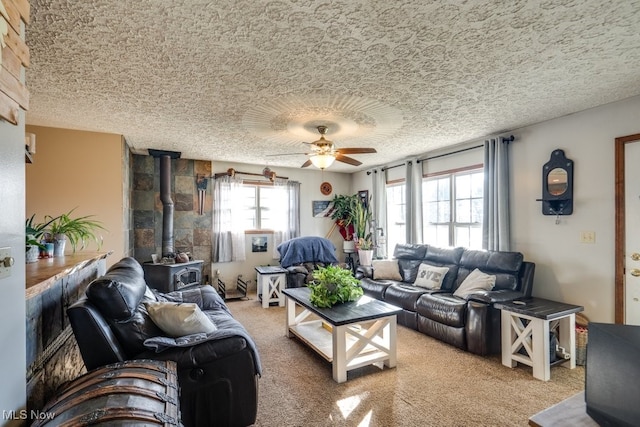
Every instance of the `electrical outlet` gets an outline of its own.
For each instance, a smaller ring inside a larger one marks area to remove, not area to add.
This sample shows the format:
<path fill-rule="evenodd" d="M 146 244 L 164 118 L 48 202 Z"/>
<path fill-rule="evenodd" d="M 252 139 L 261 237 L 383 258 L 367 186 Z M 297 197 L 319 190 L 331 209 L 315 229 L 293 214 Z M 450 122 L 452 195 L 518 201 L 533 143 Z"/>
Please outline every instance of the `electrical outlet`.
<path fill-rule="evenodd" d="M 4 247 L 0 249 L 0 279 L 8 277 L 11 275 L 11 269 L 14 263 L 14 259 L 11 255 L 11 247 Z"/>
<path fill-rule="evenodd" d="M 595 243 L 595 232 L 593 231 L 582 231 L 581 233 L 581 237 L 580 239 L 581 243 L 586 243 L 591 244 Z"/>

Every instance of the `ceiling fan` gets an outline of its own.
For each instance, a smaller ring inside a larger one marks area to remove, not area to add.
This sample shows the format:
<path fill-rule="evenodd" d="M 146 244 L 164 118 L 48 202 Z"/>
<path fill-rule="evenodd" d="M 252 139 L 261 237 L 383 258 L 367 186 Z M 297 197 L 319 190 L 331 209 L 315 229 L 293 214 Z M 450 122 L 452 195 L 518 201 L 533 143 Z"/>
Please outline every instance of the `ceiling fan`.
<path fill-rule="evenodd" d="M 355 166 L 361 165 L 361 162 L 353 158 L 347 156 L 344 154 L 353 154 L 374 153 L 378 152 L 373 148 L 336 148 L 333 142 L 325 138 L 328 127 L 321 125 L 316 127 L 320 135 L 320 139 L 310 143 L 304 143 L 310 145 L 311 153 L 302 153 L 309 156 L 308 160 L 302 164 L 302 168 L 313 165 L 320 169 L 324 169 L 330 166 L 335 160 Z"/>

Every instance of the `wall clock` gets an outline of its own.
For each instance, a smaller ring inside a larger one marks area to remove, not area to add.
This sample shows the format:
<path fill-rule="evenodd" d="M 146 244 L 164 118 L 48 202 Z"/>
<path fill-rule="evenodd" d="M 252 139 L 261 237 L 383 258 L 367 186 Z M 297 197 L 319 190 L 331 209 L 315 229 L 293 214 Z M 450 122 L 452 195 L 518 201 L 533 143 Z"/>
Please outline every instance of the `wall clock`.
<path fill-rule="evenodd" d="M 328 182 L 323 182 L 320 186 L 320 190 L 323 195 L 330 195 L 332 192 L 332 185 Z"/>

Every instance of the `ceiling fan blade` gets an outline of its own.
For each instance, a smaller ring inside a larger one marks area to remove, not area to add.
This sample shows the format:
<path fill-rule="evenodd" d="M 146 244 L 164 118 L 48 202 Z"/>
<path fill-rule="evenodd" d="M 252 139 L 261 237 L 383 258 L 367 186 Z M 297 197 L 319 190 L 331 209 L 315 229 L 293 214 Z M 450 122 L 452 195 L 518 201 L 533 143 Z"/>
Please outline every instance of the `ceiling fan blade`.
<path fill-rule="evenodd" d="M 300 152 L 296 153 L 290 153 L 272 154 L 266 154 L 265 157 L 276 157 L 292 155 L 307 155 L 310 153 L 305 153 Z"/>
<path fill-rule="evenodd" d="M 303 168 L 310 166 L 312 164 L 310 159 L 308 160 L 304 163 L 302 163 L 304 164 L 300 167 Z"/>
<path fill-rule="evenodd" d="M 362 164 L 361 162 L 353 158 L 345 156 L 340 153 L 336 153 L 336 160 L 339 161 L 350 164 L 354 166 L 358 166 Z"/>
<path fill-rule="evenodd" d="M 353 154 L 372 153 L 377 153 L 376 149 L 372 148 L 342 148 L 335 150 L 339 153 L 344 154 Z"/>

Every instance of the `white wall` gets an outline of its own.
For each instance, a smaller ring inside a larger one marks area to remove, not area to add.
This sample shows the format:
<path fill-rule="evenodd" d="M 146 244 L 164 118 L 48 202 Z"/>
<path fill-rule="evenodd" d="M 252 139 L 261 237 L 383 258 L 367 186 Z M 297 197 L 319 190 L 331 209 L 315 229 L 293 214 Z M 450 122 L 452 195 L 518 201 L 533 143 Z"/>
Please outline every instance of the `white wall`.
<path fill-rule="evenodd" d="M 323 171 L 313 168 L 305 169 L 274 167 L 269 167 L 279 175 L 301 183 L 300 196 L 301 235 L 327 237 L 333 242 L 337 249 L 336 255 L 340 260 L 344 257 L 342 253 L 342 238 L 336 228 L 328 237 L 327 234 L 331 229 L 333 222 L 330 218 L 314 218 L 312 214 L 312 200 L 331 200 L 337 194 L 353 194 L 350 189 L 351 179 L 351 174 Z M 245 280 L 251 278 L 250 289 L 255 289 L 256 272 L 253 267 L 261 265 L 279 265 L 278 260 L 272 258 L 272 236 L 268 234 L 246 234 L 246 262 L 212 263 L 212 272 L 220 271 L 220 276 L 228 288 L 234 288 L 237 276 L 241 273 Z M 223 162 L 213 161 L 212 166 L 212 174 L 220 173 L 232 168 L 237 171 L 261 174 L 265 166 L 259 165 Z M 264 237 L 268 239 L 267 252 L 251 252 L 251 243 L 252 237 Z M 327 197 L 320 192 L 320 184 L 326 181 L 332 185 L 334 191 Z M 260 179 L 261 177 L 246 176 L 247 179 Z"/>
<path fill-rule="evenodd" d="M 25 206 L 24 113 L 20 112 L 18 127 L 0 119 L 0 168 L 2 180 L 0 187 L 0 199 L 2 203 L 0 218 L 0 247 L 10 247 L 15 264 L 11 269 L 11 276 L 0 280 L 2 295 L 0 299 L 0 310 L 2 322 L 0 329 L 0 342 L 5 348 L 0 353 L 0 411 L 20 410 L 26 406 L 26 344 L 25 301 L 25 237 L 24 233 L 25 215 Z M 9 425 L 8 420 L 0 418 L 0 425 Z"/>
<path fill-rule="evenodd" d="M 614 138 L 640 132 L 640 98 L 639 96 L 513 131 L 517 139 L 512 145 L 512 184 L 511 195 L 512 244 L 515 250 L 522 251 L 526 259 L 536 262 L 534 295 L 585 306 L 585 314 L 591 321 L 614 322 Z M 535 201 L 542 196 L 542 166 L 549 160 L 552 150 L 564 149 L 566 156 L 574 161 L 574 211 L 571 216 L 560 216 L 560 224 L 555 225 L 555 217 L 542 215 L 540 202 Z M 579 243 L 581 231 L 595 231 L 596 244 Z"/>

